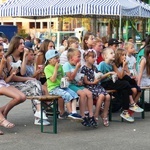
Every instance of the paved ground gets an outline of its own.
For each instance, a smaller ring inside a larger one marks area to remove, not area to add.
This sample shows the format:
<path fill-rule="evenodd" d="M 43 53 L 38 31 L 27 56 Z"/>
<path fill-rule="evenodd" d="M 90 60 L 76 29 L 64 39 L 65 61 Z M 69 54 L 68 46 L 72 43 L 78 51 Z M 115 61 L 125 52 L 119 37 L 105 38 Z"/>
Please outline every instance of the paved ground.
<path fill-rule="evenodd" d="M 80 123 L 72 122 L 69 120 L 58 120 L 58 134 L 40 133 L 40 126 L 35 126 L 33 123 L 34 117 L 31 108 L 31 103 L 28 99 L 26 102 L 14 108 L 11 112 L 8 117 L 9 120 L 16 124 L 16 127 L 12 129 L 7 129 L 0 127 L 1 130 L 5 132 L 6 135 L 0 136 L 0 150 L 12 150 L 10 149 L 20 150 L 24 149 L 25 150 L 150 150 L 150 112 L 146 112 L 146 117 L 144 120 L 139 118 L 141 114 L 136 114 L 135 122 L 133 123 L 121 122 L 120 120 L 119 113 L 113 113 L 113 119 L 114 121 L 110 123 L 110 127 L 104 127 L 100 120 L 99 127 L 95 129 L 96 128 L 89 128 L 83 127 Z M 0 106 L 9 100 L 8 98 L 1 96 L 0 99 Z M 46 126 L 45 130 L 49 131 L 50 128 L 52 131 L 52 126 Z M 51 122 L 51 117 L 50 120 Z"/>

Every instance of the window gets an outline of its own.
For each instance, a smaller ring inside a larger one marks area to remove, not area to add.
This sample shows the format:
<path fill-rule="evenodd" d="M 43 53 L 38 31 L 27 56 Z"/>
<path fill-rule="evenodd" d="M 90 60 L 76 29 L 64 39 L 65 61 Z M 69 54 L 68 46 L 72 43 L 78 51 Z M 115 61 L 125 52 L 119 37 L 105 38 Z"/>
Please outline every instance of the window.
<path fill-rule="evenodd" d="M 47 28 L 47 22 L 43 22 L 43 28 Z"/>
<path fill-rule="evenodd" d="M 35 28 L 35 22 L 30 22 L 29 24 L 29 28 Z M 40 28 L 40 22 L 36 22 L 36 28 Z"/>

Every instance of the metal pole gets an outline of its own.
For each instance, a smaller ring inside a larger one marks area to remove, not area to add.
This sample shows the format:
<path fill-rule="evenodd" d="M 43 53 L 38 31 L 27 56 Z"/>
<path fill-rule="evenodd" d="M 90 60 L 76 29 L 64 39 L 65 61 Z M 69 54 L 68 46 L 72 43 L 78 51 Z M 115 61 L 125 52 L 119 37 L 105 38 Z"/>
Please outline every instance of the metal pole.
<path fill-rule="evenodd" d="M 127 19 L 126 21 L 126 43 L 128 40 L 128 23 L 129 23 Z"/>
<path fill-rule="evenodd" d="M 121 17 L 122 13 L 121 14 L 122 10 L 122 7 L 120 5 L 120 10 L 119 23 L 119 40 L 121 40 L 121 28 L 122 22 L 121 24 L 122 20 L 122 15 Z"/>
<path fill-rule="evenodd" d="M 49 25 L 50 23 L 49 27 L 49 31 L 50 33 L 49 32 L 50 38 L 51 40 L 51 20 L 52 22 L 51 13 L 51 5 L 50 7 L 50 21 Z"/>

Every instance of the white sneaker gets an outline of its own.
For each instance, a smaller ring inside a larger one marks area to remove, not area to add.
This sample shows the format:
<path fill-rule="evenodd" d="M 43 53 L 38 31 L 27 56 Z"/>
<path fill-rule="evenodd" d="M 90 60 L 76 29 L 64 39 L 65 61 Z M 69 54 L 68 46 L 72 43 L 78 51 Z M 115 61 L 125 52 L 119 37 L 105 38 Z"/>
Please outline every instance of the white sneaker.
<path fill-rule="evenodd" d="M 41 111 L 36 111 L 34 115 L 35 117 L 40 118 L 41 118 Z M 47 120 L 48 119 L 44 111 L 43 113 L 43 120 Z"/>
<path fill-rule="evenodd" d="M 140 113 L 144 111 L 144 109 L 143 109 L 136 104 L 133 104 L 133 106 L 130 106 L 129 109 L 135 112 L 139 112 Z"/>
<path fill-rule="evenodd" d="M 35 118 L 34 124 L 37 125 L 41 125 L 41 119 L 39 119 Z M 44 126 L 49 125 L 50 125 L 50 122 L 46 121 L 48 120 L 43 120 L 43 124 Z"/>
<path fill-rule="evenodd" d="M 120 115 L 122 118 L 130 122 L 134 122 L 134 118 L 130 116 L 131 115 L 127 112 L 123 111 Z"/>

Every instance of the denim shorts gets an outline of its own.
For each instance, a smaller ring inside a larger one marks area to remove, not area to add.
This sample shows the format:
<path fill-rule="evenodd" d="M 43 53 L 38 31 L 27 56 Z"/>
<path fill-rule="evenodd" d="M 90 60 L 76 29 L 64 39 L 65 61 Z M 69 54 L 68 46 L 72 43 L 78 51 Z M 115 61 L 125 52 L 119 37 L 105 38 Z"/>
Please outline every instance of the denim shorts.
<path fill-rule="evenodd" d="M 65 103 L 69 102 L 74 99 L 77 99 L 78 97 L 77 93 L 72 90 L 69 88 L 65 88 L 63 89 L 59 87 L 58 87 L 54 89 L 49 92 L 50 95 L 57 95 L 61 96 L 64 100 Z"/>

